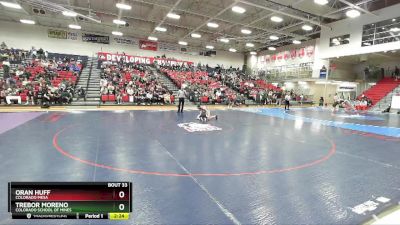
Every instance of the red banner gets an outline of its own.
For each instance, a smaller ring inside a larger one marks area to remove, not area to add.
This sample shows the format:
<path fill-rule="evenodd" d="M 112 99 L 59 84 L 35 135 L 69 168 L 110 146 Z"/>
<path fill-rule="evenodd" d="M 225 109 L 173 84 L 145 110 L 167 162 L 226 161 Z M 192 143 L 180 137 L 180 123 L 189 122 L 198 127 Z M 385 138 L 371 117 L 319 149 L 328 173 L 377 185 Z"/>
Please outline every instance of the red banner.
<path fill-rule="evenodd" d="M 283 61 L 294 60 L 297 58 L 303 58 L 307 56 L 309 58 L 314 56 L 314 46 L 308 46 L 306 47 L 305 47 L 297 49 L 293 49 L 285 51 L 270 55 L 266 55 L 265 57 L 261 58 L 261 61 L 269 62 L 280 61 L 285 60 Z"/>
<path fill-rule="evenodd" d="M 161 58 L 147 57 L 135 56 L 123 54 L 117 54 L 101 52 L 98 52 L 98 59 L 102 61 L 120 62 L 122 60 L 127 63 L 137 63 L 148 64 L 152 64 L 156 62 L 160 65 L 183 65 L 181 64 L 187 65 L 191 65 L 194 63 L 192 62 L 173 59 Z"/>
<path fill-rule="evenodd" d="M 139 48 L 145 50 L 157 51 L 158 47 L 158 43 L 156 42 L 149 41 L 145 40 L 140 40 L 139 43 Z"/>

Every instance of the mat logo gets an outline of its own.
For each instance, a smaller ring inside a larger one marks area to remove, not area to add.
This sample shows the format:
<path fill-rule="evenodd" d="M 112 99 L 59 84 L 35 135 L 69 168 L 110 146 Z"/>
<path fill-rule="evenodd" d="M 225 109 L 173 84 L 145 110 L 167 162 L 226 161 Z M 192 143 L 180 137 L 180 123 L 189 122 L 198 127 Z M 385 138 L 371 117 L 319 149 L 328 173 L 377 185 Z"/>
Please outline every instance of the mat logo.
<path fill-rule="evenodd" d="M 390 201 L 390 199 L 383 197 L 379 197 L 374 200 L 370 200 L 356 206 L 350 209 L 355 213 L 365 215 L 366 212 L 371 212 L 377 209 L 381 202 L 382 203 L 386 203 Z"/>
<path fill-rule="evenodd" d="M 209 124 L 204 124 L 189 122 L 191 123 L 184 123 L 178 124 L 178 127 L 184 128 L 186 131 L 191 132 L 200 132 L 215 131 L 219 131 L 223 129 Z"/>

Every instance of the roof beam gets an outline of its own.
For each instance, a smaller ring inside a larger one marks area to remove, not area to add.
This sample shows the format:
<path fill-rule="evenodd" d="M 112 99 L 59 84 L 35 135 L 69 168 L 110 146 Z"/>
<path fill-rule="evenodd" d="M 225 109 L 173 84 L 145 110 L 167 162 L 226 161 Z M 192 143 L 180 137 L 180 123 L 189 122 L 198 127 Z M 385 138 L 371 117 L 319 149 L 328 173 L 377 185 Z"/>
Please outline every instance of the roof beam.
<path fill-rule="evenodd" d="M 184 39 L 190 35 L 192 33 L 198 30 L 209 22 L 221 15 L 227 10 L 230 8 L 231 8 L 237 4 L 240 0 L 234 0 L 233 4 L 232 2 L 231 4 L 220 11 L 214 16 L 210 17 L 203 23 L 191 31 L 182 38 L 183 39 Z"/>
<path fill-rule="evenodd" d="M 306 22 L 323 27 L 325 27 L 330 29 L 330 27 L 319 22 L 309 19 L 299 16 L 288 13 L 274 9 L 264 6 L 249 2 L 244 0 L 240 0 L 241 3 L 248 5 L 266 10 L 273 12 L 279 13 L 286 16 Z"/>
<path fill-rule="evenodd" d="M 348 5 L 349 6 L 363 12 L 367 14 L 372 15 L 376 17 L 377 17 L 377 15 L 367 10 L 362 8 L 357 5 L 350 2 L 346 0 L 338 0 L 341 2 Z"/>
<path fill-rule="evenodd" d="M 304 39 L 307 38 L 307 37 L 287 32 L 281 31 L 283 30 L 269 29 L 253 26 L 252 27 L 253 22 L 250 24 L 245 24 L 226 20 L 219 18 L 213 18 L 216 20 L 231 24 L 228 29 L 232 28 L 232 27 L 237 25 L 244 26 L 254 29 L 260 30 L 271 33 L 274 33 L 282 35 L 295 37 L 300 39 Z M 211 16 L 200 13 L 187 10 L 183 9 L 176 8 L 173 10 L 183 12 L 194 15 L 200 16 L 206 18 L 212 18 Z M 148 2 L 141 0 L 133 0 L 131 1 L 147 4 L 153 5 L 166 8 L 172 8 L 172 6 L 157 4 L 159 3 Z M 214 33 L 220 35 L 223 33 L 219 32 L 207 32 L 210 33 Z M 303 1 L 305 0 L 299 0 L 299 2 Z M 235 36 L 233 35 L 228 35 L 231 36 Z M 270 15 L 273 13 L 269 14 Z"/>
<path fill-rule="evenodd" d="M 352 6 L 347 6 L 349 7 L 344 7 L 330 12 L 327 14 L 325 15 L 330 15 L 338 13 L 347 9 L 352 8 Z M 362 1 L 352 4 L 358 7 L 361 5 L 374 1 L 377 1 L 375 0 L 366 0 Z M 341 0 L 337 0 L 339 1 Z M 376 15 L 375 13 L 374 15 Z"/>
<path fill-rule="evenodd" d="M 173 11 L 176 7 L 177 6 L 179 5 L 182 0 L 177 0 L 173 6 L 172 6 L 167 14 L 167 15 L 165 15 L 162 21 L 160 21 L 156 27 L 157 27 L 161 26 L 164 22 L 166 20 L 168 14 L 173 12 Z M 153 34 L 155 30 L 153 30 L 151 34 Z"/>

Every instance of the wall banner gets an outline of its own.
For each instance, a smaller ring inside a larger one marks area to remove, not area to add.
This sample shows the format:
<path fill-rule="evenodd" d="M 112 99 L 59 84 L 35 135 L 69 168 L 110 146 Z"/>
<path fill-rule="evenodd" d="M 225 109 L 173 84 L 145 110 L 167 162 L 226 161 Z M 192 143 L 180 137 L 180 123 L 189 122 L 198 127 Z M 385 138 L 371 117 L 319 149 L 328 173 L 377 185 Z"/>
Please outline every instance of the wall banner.
<path fill-rule="evenodd" d="M 180 51 L 179 45 L 169 43 L 159 42 L 159 51 L 172 51 L 177 52 L 175 51 Z"/>
<path fill-rule="evenodd" d="M 265 55 L 259 57 L 258 59 L 258 63 L 265 66 L 280 66 L 305 63 L 314 61 L 314 59 L 315 47 L 310 45 L 311 46 L 307 46 L 300 48 L 287 50 L 273 54 Z"/>
<path fill-rule="evenodd" d="M 158 46 L 157 42 L 150 41 L 144 40 L 140 40 L 139 43 L 139 48 L 145 50 L 157 51 L 158 47 Z"/>
<path fill-rule="evenodd" d="M 123 54 L 117 54 L 102 52 L 98 52 L 98 58 L 100 61 L 104 61 L 119 62 L 122 60 L 125 62 L 130 63 L 135 63 L 152 64 L 156 62 L 160 65 L 183 65 L 181 64 L 187 65 L 191 65 L 194 63 L 190 61 L 185 61 L 173 59 L 160 58 L 148 57 L 135 56 Z"/>
<path fill-rule="evenodd" d="M 104 36 L 100 35 L 92 34 L 83 33 L 82 36 L 82 41 L 87 42 L 95 43 L 106 44 L 110 44 L 110 41 L 109 36 Z"/>
<path fill-rule="evenodd" d="M 67 39 L 67 31 L 61 30 L 57 30 L 49 29 L 48 32 L 48 37 L 50 38 L 63 39 Z"/>
<path fill-rule="evenodd" d="M 116 43 L 121 44 L 129 45 L 133 45 L 137 46 L 138 44 L 138 40 L 133 38 L 119 37 L 114 37 L 113 39 Z"/>
<path fill-rule="evenodd" d="M 62 30 L 58 30 L 50 29 L 48 31 L 48 36 L 49 38 L 64 39 L 77 40 L 78 38 L 78 33 L 76 32 L 71 32 Z"/>
<path fill-rule="evenodd" d="M 78 40 L 78 33 L 76 32 L 67 32 L 67 39 L 74 40 Z"/>

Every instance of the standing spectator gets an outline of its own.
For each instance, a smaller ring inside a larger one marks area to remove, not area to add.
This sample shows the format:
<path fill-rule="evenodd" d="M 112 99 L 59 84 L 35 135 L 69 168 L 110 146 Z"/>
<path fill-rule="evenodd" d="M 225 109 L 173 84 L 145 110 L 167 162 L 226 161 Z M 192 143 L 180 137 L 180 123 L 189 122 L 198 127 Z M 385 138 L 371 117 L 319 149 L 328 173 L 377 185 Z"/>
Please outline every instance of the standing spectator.
<path fill-rule="evenodd" d="M 121 91 L 117 91 L 116 96 L 116 103 L 118 104 L 122 104 L 122 95 Z"/>
<path fill-rule="evenodd" d="M 321 108 L 324 104 L 324 98 L 322 97 L 320 97 L 319 102 L 319 106 L 321 106 Z"/>
<path fill-rule="evenodd" d="M 394 71 L 395 75 L 395 80 L 398 81 L 396 80 L 400 79 L 400 70 L 396 65 L 395 69 L 395 73 Z"/>
<path fill-rule="evenodd" d="M 285 110 L 289 110 L 290 101 L 291 97 L 288 91 L 285 96 Z"/>
<path fill-rule="evenodd" d="M 183 112 L 185 97 L 185 91 L 181 88 L 178 92 L 179 103 L 178 108 L 178 113 L 181 112 L 179 113 L 183 113 Z"/>
<path fill-rule="evenodd" d="M 0 103 L 1 105 L 2 101 L 6 102 L 6 93 L 4 89 L 0 90 Z"/>
<path fill-rule="evenodd" d="M 304 95 L 302 93 L 300 96 L 300 104 L 303 105 Z"/>

